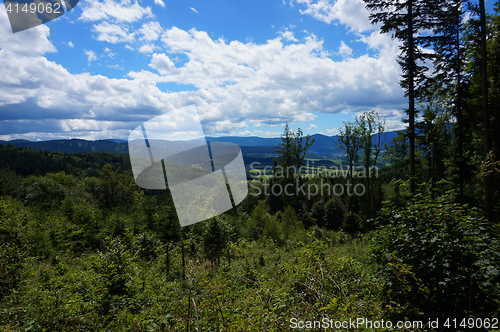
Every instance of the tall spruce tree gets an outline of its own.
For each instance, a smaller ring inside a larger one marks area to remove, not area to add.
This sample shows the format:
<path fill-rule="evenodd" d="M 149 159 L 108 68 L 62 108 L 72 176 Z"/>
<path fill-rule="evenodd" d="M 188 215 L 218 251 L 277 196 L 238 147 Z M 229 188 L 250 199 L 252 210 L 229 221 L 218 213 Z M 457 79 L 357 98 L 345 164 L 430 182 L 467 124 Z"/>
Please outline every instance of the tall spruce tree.
<path fill-rule="evenodd" d="M 439 0 L 408 0 L 404 1 L 394 0 L 364 0 L 367 9 L 371 11 L 370 18 L 372 24 L 381 23 L 381 33 L 391 33 L 392 37 L 402 42 L 401 51 L 398 62 L 401 66 L 403 71 L 402 79 L 400 83 L 405 90 L 405 94 L 408 98 L 409 106 L 407 111 L 408 115 L 409 161 L 409 178 L 410 182 L 409 189 L 410 193 L 414 193 L 416 180 L 415 175 L 415 101 L 422 91 L 426 81 L 425 74 L 428 68 L 425 64 L 426 60 L 432 59 L 433 54 L 425 51 L 420 47 L 429 43 L 429 37 L 421 32 L 432 30 L 438 22 L 434 14 L 442 5 Z"/>
<path fill-rule="evenodd" d="M 282 134 L 281 133 L 281 138 L 282 142 L 277 144 L 275 148 L 277 149 L 274 151 L 280 155 L 279 159 L 278 159 L 286 177 L 288 167 L 293 167 L 294 153 L 293 154 L 294 137 L 293 133 L 289 127 L 287 123 Z"/>
<path fill-rule="evenodd" d="M 488 104 L 488 80 L 487 57 L 487 42 L 486 21 L 485 4 L 484 0 L 480 0 L 480 10 L 481 44 L 481 75 L 482 97 L 483 132 L 484 148 L 484 160 L 486 164 L 490 161 L 491 153 L 491 149 L 490 118 Z M 491 222 L 493 221 L 492 188 L 493 176 L 490 172 L 485 172 L 484 187 L 485 192 L 484 201 L 486 218 Z"/>
<path fill-rule="evenodd" d="M 434 63 L 434 73 L 429 93 L 432 99 L 436 95 L 436 91 L 447 99 L 452 110 L 452 114 L 456 121 L 454 128 L 454 135 L 456 138 L 456 143 L 454 147 L 454 163 L 456 171 L 459 196 L 463 198 L 464 192 L 464 183 L 467 167 L 464 157 L 464 109 L 466 88 L 465 73 L 465 46 L 462 40 L 464 33 L 464 24 L 463 20 L 465 12 L 463 0 L 443 0 L 440 10 L 435 12 L 438 24 L 434 27 L 434 35 L 431 41 L 433 45 L 436 55 Z"/>

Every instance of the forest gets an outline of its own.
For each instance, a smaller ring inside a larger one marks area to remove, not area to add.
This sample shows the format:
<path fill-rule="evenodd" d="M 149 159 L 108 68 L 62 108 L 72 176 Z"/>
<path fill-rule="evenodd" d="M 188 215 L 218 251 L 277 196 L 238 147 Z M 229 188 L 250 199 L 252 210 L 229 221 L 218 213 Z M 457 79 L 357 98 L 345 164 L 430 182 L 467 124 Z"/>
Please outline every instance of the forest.
<path fill-rule="evenodd" d="M 401 84 L 409 101 L 404 120 L 408 127 L 389 142 L 373 138 L 382 137 L 386 125 L 376 111 L 365 112 L 340 128 L 339 146 L 342 150 L 346 173 L 328 172 L 285 172 L 303 167 L 310 158 L 307 151 L 315 141 L 300 130 L 286 126 L 274 151 L 276 155 L 270 176 L 261 179 L 247 169 L 249 194 L 241 204 L 220 216 L 181 228 L 169 190 L 144 190 L 135 184 L 128 154 L 107 152 L 63 153 L 0 145 L 0 331 L 225 331 L 350 330 L 387 331 L 498 330 L 500 305 L 500 159 L 500 136 L 495 132 L 500 126 L 500 2 L 496 1 L 494 13 L 485 13 L 483 0 L 477 5 L 456 0 L 402 1 L 365 0 L 372 22 L 401 42 L 400 64 L 403 70 Z M 334 323 L 363 319 L 366 324 L 352 328 Z M 271 189 L 293 187 L 293 195 L 277 194 Z M 392 325 L 367 326 L 366 321 L 391 321 Z M 335 192 L 336 186 L 362 190 Z M 327 186 L 334 190 L 309 192 Z"/>

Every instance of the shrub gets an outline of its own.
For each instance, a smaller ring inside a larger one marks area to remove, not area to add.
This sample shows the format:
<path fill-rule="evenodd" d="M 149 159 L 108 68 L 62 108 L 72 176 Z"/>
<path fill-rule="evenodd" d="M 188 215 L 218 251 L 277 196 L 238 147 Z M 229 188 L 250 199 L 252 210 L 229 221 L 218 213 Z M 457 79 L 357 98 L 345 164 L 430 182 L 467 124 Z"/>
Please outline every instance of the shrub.
<path fill-rule="evenodd" d="M 66 195 L 64 188 L 55 180 L 50 177 L 45 176 L 40 178 L 29 186 L 27 190 L 27 194 L 25 200 L 25 204 L 28 205 L 38 206 L 47 209 L 54 207 L 59 207 Z"/>
<path fill-rule="evenodd" d="M 389 302 L 389 309 L 393 315 L 416 316 L 423 314 L 427 317 L 458 317 L 469 314 L 478 317 L 492 315 L 497 307 L 493 302 L 498 293 L 498 258 L 497 245 L 489 233 L 488 226 L 476 210 L 453 202 L 453 192 L 449 192 L 445 195 L 434 199 L 429 196 L 416 195 L 406 207 L 397 207 L 393 204 L 385 205 L 377 222 L 384 222 L 371 242 L 371 254 L 377 264 L 379 276 L 383 279 Z"/>
<path fill-rule="evenodd" d="M 222 217 L 215 217 L 205 222 L 202 237 L 203 246 L 206 257 L 213 261 L 218 260 L 224 249 L 227 248 L 229 242 L 234 233 L 232 225 Z"/>

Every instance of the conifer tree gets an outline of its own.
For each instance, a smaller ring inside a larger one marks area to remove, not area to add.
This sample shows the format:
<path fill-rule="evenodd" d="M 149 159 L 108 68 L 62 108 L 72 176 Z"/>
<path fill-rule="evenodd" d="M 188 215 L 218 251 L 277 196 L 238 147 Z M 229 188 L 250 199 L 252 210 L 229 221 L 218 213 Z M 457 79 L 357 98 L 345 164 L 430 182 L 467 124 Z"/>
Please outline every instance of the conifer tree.
<path fill-rule="evenodd" d="M 423 35 L 421 31 L 433 29 L 437 23 L 434 13 L 438 10 L 441 5 L 440 0 L 408 0 L 404 1 L 394 0 L 364 0 L 367 9 L 371 11 L 370 18 L 372 24 L 382 23 L 381 33 L 392 33 L 392 37 L 402 42 L 401 51 L 398 61 L 402 68 L 403 72 L 402 79 L 400 83 L 405 90 L 405 94 L 408 98 L 409 106 L 407 111 L 409 123 L 408 131 L 409 145 L 409 176 L 410 184 L 409 189 L 410 193 L 415 193 L 415 118 L 416 114 L 415 107 L 415 101 L 422 91 L 426 81 L 425 73 L 427 69 L 424 62 L 434 57 L 431 53 L 423 51 L 421 47 L 429 42 L 429 36 Z"/>

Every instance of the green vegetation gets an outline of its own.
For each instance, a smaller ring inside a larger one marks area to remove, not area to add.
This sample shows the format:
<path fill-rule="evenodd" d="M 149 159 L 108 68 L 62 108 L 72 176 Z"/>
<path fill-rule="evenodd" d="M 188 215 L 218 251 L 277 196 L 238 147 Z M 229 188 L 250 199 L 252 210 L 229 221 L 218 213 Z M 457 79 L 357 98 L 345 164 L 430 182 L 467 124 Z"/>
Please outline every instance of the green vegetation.
<path fill-rule="evenodd" d="M 469 8 L 470 20 L 464 21 L 465 8 L 460 1 L 409 1 L 396 3 L 366 0 L 384 32 L 392 32 L 404 42 L 400 60 L 406 74 L 402 81 L 410 101 L 407 120 L 410 125 L 381 150 L 384 126 L 374 111 L 362 114 L 339 130 L 346 159 L 327 160 L 328 154 L 305 157 L 314 142 L 299 129 L 294 133 L 287 127 L 274 151 L 264 150 L 266 158 L 259 158 L 259 147 L 253 147 L 247 163 L 265 161 L 248 172 L 250 194 L 238 207 L 214 218 L 181 229 L 169 191 L 142 190 L 135 185 L 127 155 L 114 153 L 58 153 L 0 145 L 0 331 L 289 331 L 291 320 L 352 319 L 389 320 L 469 319 L 498 317 L 500 309 L 500 161 L 500 135 L 492 135 L 488 128 L 498 128 L 500 104 L 500 3 L 495 4 L 496 12 L 486 17 L 474 8 Z M 198 169 L 179 168 L 172 170 L 192 178 L 205 173 Z M 435 64 L 433 74 L 420 66 L 424 59 Z M 380 159 L 390 164 L 370 172 L 370 168 L 381 165 Z M 329 168 L 342 162 L 345 169 L 336 171 Z M 422 53 L 422 47 L 434 47 L 434 53 Z M 315 170 L 324 165 L 329 176 Z"/>
<path fill-rule="evenodd" d="M 317 319 L 328 317 L 348 318 L 362 315 L 375 319 L 383 316 L 380 288 L 372 282 L 373 270 L 368 261 L 368 236 L 353 236 L 345 232 L 316 227 L 307 230 L 293 208 L 289 207 L 278 213 L 271 213 L 265 200 L 259 200 L 255 206 L 249 198 L 235 211 L 180 230 L 168 193 L 145 193 L 136 187 L 131 176 L 106 164 L 97 176 L 80 178 L 60 172 L 23 177 L 3 169 L 2 187 L 7 180 L 18 185 L 15 194 L 0 197 L 0 311 L 2 330 L 101 331 L 149 330 L 182 331 L 199 326 L 206 330 L 257 331 L 287 329 L 290 317 L 306 317 Z M 320 218 L 316 207 L 314 216 Z"/>

